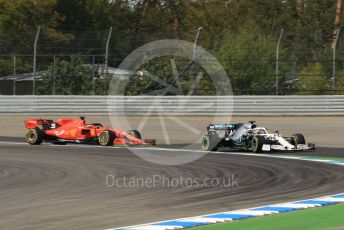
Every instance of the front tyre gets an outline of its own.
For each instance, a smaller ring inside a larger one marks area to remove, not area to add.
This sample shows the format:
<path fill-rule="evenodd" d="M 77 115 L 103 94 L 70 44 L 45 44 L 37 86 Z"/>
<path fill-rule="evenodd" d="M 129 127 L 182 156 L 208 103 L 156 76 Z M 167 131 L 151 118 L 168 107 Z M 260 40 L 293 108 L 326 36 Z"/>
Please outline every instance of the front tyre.
<path fill-rule="evenodd" d="M 263 145 L 265 144 L 265 138 L 262 136 L 254 136 L 252 139 L 251 144 L 251 148 L 254 153 L 258 153 L 262 152 Z"/>
<path fill-rule="evenodd" d="M 302 144 L 304 145 L 306 142 L 304 137 L 303 134 L 297 133 L 298 134 L 294 134 L 292 135 L 290 143 L 295 146 L 296 149 L 297 145 Z"/>
<path fill-rule="evenodd" d="M 101 146 L 112 146 L 115 138 L 115 136 L 113 132 L 109 130 L 105 130 L 100 133 L 98 137 L 98 141 Z"/>
<path fill-rule="evenodd" d="M 44 138 L 44 132 L 38 128 L 32 128 L 34 129 L 29 129 L 26 135 L 26 142 L 32 145 L 39 145 L 43 142 Z"/>
<path fill-rule="evenodd" d="M 136 138 L 141 140 L 142 137 L 140 132 L 137 130 L 131 130 L 126 133 Z"/>
<path fill-rule="evenodd" d="M 217 151 L 218 149 L 217 144 L 218 146 L 218 142 L 219 142 L 217 137 L 216 136 L 206 135 L 202 138 L 201 143 L 202 150 L 207 151 Z"/>

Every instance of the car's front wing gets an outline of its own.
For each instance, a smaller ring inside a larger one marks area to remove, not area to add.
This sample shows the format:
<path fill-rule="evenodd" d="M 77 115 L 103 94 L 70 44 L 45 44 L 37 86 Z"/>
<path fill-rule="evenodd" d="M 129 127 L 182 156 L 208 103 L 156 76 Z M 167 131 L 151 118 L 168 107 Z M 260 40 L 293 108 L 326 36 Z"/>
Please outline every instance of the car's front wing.
<path fill-rule="evenodd" d="M 315 149 L 315 145 L 309 143 L 308 145 L 302 144 L 298 144 L 295 149 L 295 146 L 293 146 L 293 148 L 288 147 L 290 146 L 274 145 L 264 144 L 262 148 L 262 151 L 298 151 L 307 150 L 311 150 Z"/>

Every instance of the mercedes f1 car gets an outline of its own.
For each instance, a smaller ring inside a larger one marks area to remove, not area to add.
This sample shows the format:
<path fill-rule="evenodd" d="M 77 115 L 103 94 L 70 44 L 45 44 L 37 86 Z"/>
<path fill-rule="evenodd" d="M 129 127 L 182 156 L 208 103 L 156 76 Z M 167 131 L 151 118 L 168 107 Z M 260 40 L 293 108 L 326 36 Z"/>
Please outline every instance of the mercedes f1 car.
<path fill-rule="evenodd" d="M 25 120 L 25 125 L 28 130 L 26 137 L 27 142 L 32 145 L 38 145 L 45 141 L 46 142 L 51 142 L 54 144 L 63 145 L 69 143 L 92 144 L 99 144 L 103 146 L 110 146 L 116 144 L 141 145 L 150 144 L 155 145 L 155 140 L 151 139 L 145 140 L 141 140 L 141 135 L 139 131 L 133 130 L 126 132 L 119 129 L 110 129 L 99 123 L 95 123 L 87 124 L 84 117 L 79 117 L 81 119 L 63 118 L 56 121 L 43 119 L 29 119 Z"/>
<path fill-rule="evenodd" d="M 299 151 L 312 149 L 316 148 L 314 144 L 310 144 L 306 145 L 305 137 L 299 133 L 295 134 L 290 137 L 282 137 L 278 131 L 271 133 L 268 132 L 266 128 L 261 127 L 257 127 L 254 121 L 251 121 L 246 123 L 228 124 L 210 124 L 207 128 L 207 134 L 202 138 L 201 143 L 202 149 L 206 151 L 215 151 L 222 147 L 226 147 L 234 149 L 253 151 L 253 152 L 258 153 L 264 151 Z"/>

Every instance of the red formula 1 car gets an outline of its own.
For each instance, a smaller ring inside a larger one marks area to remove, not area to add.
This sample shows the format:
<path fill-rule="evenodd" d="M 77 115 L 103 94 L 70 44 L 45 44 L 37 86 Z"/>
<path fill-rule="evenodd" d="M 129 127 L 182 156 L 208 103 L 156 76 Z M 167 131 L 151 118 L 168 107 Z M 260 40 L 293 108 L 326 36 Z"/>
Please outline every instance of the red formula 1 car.
<path fill-rule="evenodd" d="M 87 124 L 84 117 L 80 117 L 80 119 L 64 118 L 55 121 L 43 119 L 29 119 L 25 120 L 25 125 L 28 130 L 26 137 L 27 142 L 32 145 L 39 145 L 44 141 L 62 145 L 69 143 L 94 144 L 99 144 L 103 146 L 110 146 L 116 144 L 142 145 L 149 144 L 155 145 L 155 140 L 141 140 L 141 135 L 139 131 L 133 130 L 126 132 L 119 129 L 110 129 L 99 123 L 95 123 Z"/>

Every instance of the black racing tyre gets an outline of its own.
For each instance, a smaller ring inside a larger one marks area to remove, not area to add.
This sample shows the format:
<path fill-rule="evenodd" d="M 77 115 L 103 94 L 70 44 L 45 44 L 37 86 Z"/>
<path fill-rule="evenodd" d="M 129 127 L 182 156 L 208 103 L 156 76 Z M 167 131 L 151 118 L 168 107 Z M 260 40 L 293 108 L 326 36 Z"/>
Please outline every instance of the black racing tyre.
<path fill-rule="evenodd" d="M 251 145 L 252 150 L 254 153 L 258 153 L 262 152 L 263 145 L 265 144 L 265 138 L 262 136 L 255 136 L 252 138 Z"/>
<path fill-rule="evenodd" d="M 129 134 L 134 137 L 141 140 L 142 137 L 140 132 L 137 130 L 130 130 L 126 133 Z"/>
<path fill-rule="evenodd" d="M 44 132 L 38 128 L 31 128 L 33 129 L 29 129 L 26 135 L 26 142 L 32 145 L 39 145 L 43 142 L 44 138 Z"/>
<path fill-rule="evenodd" d="M 110 130 L 106 130 L 104 131 L 103 131 L 99 134 L 98 139 L 99 144 L 103 146 L 112 146 L 115 138 L 115 134 L 111 131 Z"/>
<path fill-rule="evenodd" d="M 290 143 L 295 146 L 297 146 L 299 144 L 305 144 L 306 142 L 304 137 L 303 134 L 297 133 L 292 135 Z"/>
<path fill-rule="evenodd" d="M 217 135 L 206 135 L 202 137 L 201 144 L 202 150 L 207 151 L 217 151 L 218 149 L 217 144 L 218 146 L 219 140 L 219 139 Z"/>

